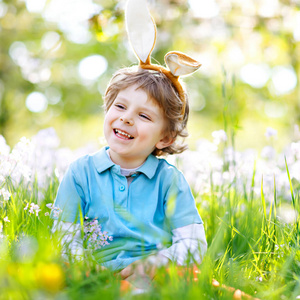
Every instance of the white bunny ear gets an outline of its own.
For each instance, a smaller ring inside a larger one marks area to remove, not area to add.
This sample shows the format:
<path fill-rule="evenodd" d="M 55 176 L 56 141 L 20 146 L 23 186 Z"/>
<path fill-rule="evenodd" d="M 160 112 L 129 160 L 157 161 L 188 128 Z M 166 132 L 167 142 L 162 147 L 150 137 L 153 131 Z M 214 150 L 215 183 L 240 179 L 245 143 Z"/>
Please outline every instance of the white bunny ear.
<path fill-rule="evenodd" d="M 126 24 L 129 40 L 135 53 L 140 61 L 145 64 L 150 64 L 150 55 L 154 47 L 156 39 L 156 28 L 155 23 L 151 16 L 147 6 L 146 0 L 128 0 L 128 1 L 125 13 Z"/>
<path fill-rule="evenodd" d="M 174 76 L 188 75 L 196 71 L 201 65 L 200 63 L 189 56 L 185 54 L 178 51 L 171 51 L 173 52 L 168 52 L 165 56 L 165 61 L 169 69 Z"/>

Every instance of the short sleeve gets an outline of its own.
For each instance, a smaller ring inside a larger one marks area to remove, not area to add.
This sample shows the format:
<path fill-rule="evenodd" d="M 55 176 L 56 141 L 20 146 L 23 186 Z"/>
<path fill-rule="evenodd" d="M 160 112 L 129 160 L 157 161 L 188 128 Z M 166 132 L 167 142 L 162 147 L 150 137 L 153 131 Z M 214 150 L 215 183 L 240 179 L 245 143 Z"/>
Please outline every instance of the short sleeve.
<path fill-rule="evenodd" d="M 53 219 L 57 219 L 61 221 L 67 222 L 78 223 L 80 222 L 80 218 L 84 216 L 85 206 L 85 199 L 82 184 L 79 183 L 75 176 L 74 165 L 71 164 L 63 178 L 59 186 L 56 198 L 54 205 L 56 212 L 61 212 L 58 214 L 53 211 L 51 215 Z"/>
<path fill-rule="evenodd" d="M 182 173 L 175 169 L 172 178 L 168 191 L 166 195 L 165 204 L 165 212 L 168 222 L 172 229 L 181 227 L 192 224 L 201 224 L 203 223 L 196 207 L 195 201 L 190 188 L 187 182 Z"/>

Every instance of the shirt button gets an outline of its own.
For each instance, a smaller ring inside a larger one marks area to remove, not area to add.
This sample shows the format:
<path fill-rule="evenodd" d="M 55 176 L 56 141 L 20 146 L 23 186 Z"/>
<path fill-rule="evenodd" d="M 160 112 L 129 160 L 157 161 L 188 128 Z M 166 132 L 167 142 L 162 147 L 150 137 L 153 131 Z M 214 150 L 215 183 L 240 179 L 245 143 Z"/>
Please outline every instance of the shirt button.
<path fill-rule="evenodd" d="M 125 186 L 123 185 L 122 184 L 119 188 L 120 191 L 124 191 L 125 190 Z"/>

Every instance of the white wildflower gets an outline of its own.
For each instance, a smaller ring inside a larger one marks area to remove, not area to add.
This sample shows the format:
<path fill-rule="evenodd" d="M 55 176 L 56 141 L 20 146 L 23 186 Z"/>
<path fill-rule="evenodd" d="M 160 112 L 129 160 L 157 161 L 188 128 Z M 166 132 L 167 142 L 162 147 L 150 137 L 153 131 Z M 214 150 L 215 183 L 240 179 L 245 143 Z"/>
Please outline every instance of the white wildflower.
<path fill-rule="evenodd" d="M 30 203 L 30 207 L 28 203 L 24 209 L 25 210 L 30 209 L 27 211 L 31 214 L 34 214 L 35 213 L 37 217 L 38 215 L 38 214 L 41 210 L 39 206 L 39 205 L 32 203 Z"/>
<path fill-rule="evenodd" d="M 101 248 L 109 244 L 108 240 L 110 241 L 114 240 L 112 236 L 108 236 L 108 232 L 104 231 L 105 232 L 102 232 L 102 228 L 97 219 L 95 219 L 91 221 L 85 221 L 84 228 L 84 232 L 85 234 L 84 239 L 88 242 L 88 246 L 86 246 L 90 249 L 96 250 Z"/>
<path fill-rule="evenodd" d="M 8 201 L 11 196 L 11 193 L 4 188 L 1 188 L 0 191 L 0 196 L 3 196 L 4 201 Z"/>
<path fill-rule="evenodd" d="M 198 154 L 201 153 L 201 155 L 206 155 L 206 154 L 210 156 L 213 152 L 217 151 L 218 147 L 214 144 L 204 139 L 200 139 L 202 140 L 197 141 L 197 150 Z"/>
<path fill-rule="evenodd" d="M 50 203 L 46 204 L 46 206 L 47 207 L 52 210 L 53 209 L 55 208 L 54 203 Z"/>
<path fill-rule="evenodd" d="M 267 138 L 268 139 L 272 138 L 273 136 L 274 138 L 277 137 L 277 130 L 274 129 L 270 127 L 267 127 L 265 134 L 265 135 Z"/>
<path fill-rule="evenodd" d="M 292 154 L 296 157 L 296 159 L 300 160 L 300 142 L 294 143 L 296 142 L 292 143 L 291 144 L 291 150 Z"/>
<path fill-rule="evenodd" d="M 277 217 L 284 222 L 288 224 L 291 224 L 295 222 L 296 219 L 297 221 L 297 216 L 298 214 L 296 210 L 291 206 L 286 205 L 283 205 L 278 209 L 277 213 Z"/>
<path fill-rule="evenodd" d="M 10 222 L 10 219 L 9 221 L 8 216 L 7 216 L 2 220 L 5 222 Z"/>
<path fill-rule="evenodd" d="M 4 223 L 0 222 L 0 239 L 3 239 L 4 238 L 3 231 L 3 224 Z"/>
<path fill-rule="evenodd" d="M 62 211 L 62 210 L 58 208 L 59 209 L 55 209 L 51 212 L 53 212 L 53 216 L 54 218 L 58 218 Z"/>
<path fill-rule="evenodd" d="M 214 139 L 214 144 L 218 145 L 222 142 L 226 142 L 227 140 L 227 135 L 225 131 L 223 130 L 217 130 L 219 131 L 214 131 L 212 132 L 212 136 Z"/>
<path fill-rule="evenodd" d="M 52 214 L 54 218 L 58 218 L 62 211 L 59 207 L 55 207 L 54 204 L 55 203 L 50 203 L 46 204 L 46 206 L 47 207 L 51 210 L 51 214 Z"/>
<path fill-rule="evenodd" d="M 0 136 L 0 155 L 4 155 L 7 156 L 10 152 L 10 148 L 6 143 L 6 142 L 5 138 L 1 135 Z"/>
<path fill-rule="evenodd" d="M 50 209 L 52 214 L 54 218 L 58 218 L 62 211 L 59 207 L 55 207 L 53 203 L 49 203 L 45 205 Z"/>
<path fill-rule="evenodd" d="M 294 127 L 294 135 L 296 139 L 300 139 L 300 132 L 299 125 L 295 124 Z"/>
<path fill-rule="evenodd" d="M 59 138 L 56 133 L 54 128 L 52 127 L 51 127 L 39 131 L 32 139 L 32 140 L 34 144 L 47 149 L 55 149 L 59 146 L 60 142 Z"/>
<path fill-rule="evenodd" d="M 270 146 L 267 146 L 262 149 L 261 154 L 262 158 L 268 159 L 270 160 L 275 158 L 276 154 L 276 152 L 274 148 Z"/>

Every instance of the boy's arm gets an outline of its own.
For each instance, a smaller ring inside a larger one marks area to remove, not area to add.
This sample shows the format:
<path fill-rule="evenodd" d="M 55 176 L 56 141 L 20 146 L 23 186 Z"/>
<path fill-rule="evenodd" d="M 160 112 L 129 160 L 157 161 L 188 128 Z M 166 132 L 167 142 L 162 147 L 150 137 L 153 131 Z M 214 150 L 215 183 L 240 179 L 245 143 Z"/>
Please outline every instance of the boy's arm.
<path fill-rule="evenodd" d="M 164 256 L 170 260 L 175 262 L 179 265 L 183 265 L 188 262 L 192 262 L 201 263 L 205 254 L 207 249 L 207 245 L 204 228 L 203 224 L 191 224 L 186 226 L 185 226 L 172 230 L 172 246 L 166 249 L 159 251 L 158 254 L 160 256 Z"/>
<path fill-rule="evenodd" d="M 183 265 L 187 262 L 201 263 L 204 255 L 207 249 L 207 245 L 203 223 L 196 206 L 195 200 L 189 185 L 183 174 L 174 167 L 171 171 L 173 171 L 174 175 L 167 177 L 165 176 L 162 184 L 166 184 L 167 192 L 165 195 L 164 208 L 167 222 L 173 229 L 171 230 L 172 236 L 172 243 L 171 247 L 159 251 L 159 254 L 164 256 L 179 265 Z M 169 181 L 165 179 L 169 177 Z"/>
<path fill-rule="evenodd" d="M 144 260 L 138 260 L 125 268 L 120 272 L 121 278 L 130 281 L 135 286 L 139 288 L 143 288 L 147 287 L 156 273 L 156 268 L 167 265 L 171 261 L 172 261 L 179 265 L 183 265 L 189 261 L 192 263 L 201 263 L 204 255 L 207 249 L 207 244 L 203 224 L 197 224 L 195 223 L 172 230 L 173 237 L 172 238 L 172 246 L 157 253 L 149 256 Z"/>

